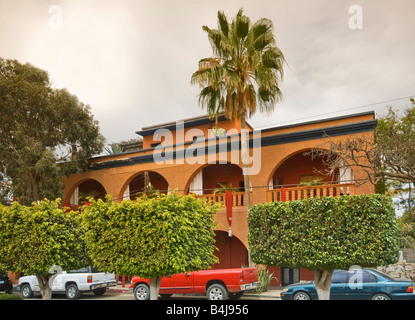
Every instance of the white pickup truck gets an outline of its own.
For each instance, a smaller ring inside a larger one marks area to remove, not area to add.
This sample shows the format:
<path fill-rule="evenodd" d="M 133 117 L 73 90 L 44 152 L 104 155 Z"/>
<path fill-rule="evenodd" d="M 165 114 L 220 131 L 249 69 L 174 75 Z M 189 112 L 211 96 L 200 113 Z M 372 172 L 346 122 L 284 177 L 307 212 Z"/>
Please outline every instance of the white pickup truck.
<path fill-rule="evenodd" d="M 66 294 L 68 299 L 75 299 L 79 298 L 82 292 L 92 292 L 97 295 L 101 295 L 105 293 L 107 287 L 114 286 L 116 285 L 115 275 L 113 273 L 93 272 L 93 268 L 89 267 L 67 272 L 66 271 L 62 271 L 57 274 L 52 285 L 52 294 Z M 37 278 L 34 276 L 26 276 L 20 277 L 17 289 L 22 294 L 23 298 L 31 298 L 35 294 L 40 293 L 40 290 Z"/>

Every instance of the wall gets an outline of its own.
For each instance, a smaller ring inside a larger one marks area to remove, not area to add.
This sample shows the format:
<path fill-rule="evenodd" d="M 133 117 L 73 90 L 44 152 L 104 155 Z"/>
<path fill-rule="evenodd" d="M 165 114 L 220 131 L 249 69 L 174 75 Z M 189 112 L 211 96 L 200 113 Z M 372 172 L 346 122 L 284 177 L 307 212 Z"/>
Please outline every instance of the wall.
<path fill-rule="evenodd" d="M 391 265 L 384 267 L 378 267 L 377 269 L 380 271 L 385 273 L 394 278 L 400 279 L 410 279 L 415 282 L 415 263 L 410 263 L 403 260 L 399 262 L 398 263 L 398 264 Z"/>

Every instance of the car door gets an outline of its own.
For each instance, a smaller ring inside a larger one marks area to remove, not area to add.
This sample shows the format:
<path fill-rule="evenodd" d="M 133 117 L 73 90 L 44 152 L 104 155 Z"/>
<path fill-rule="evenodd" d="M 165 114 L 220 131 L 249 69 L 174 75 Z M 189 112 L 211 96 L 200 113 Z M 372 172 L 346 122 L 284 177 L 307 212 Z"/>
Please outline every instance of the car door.
<path fill-rule="evenodd" d="M 174 283 L 173 276 L 171 276 L 169 275 L 162 278 L 160 285 L 159 293 L 162 294 L 173 294 L 174 292 Z"/>
<path fill-rule="evenodd" d="M 333 300 L 341 300 L 348 299 L 347 292 L 347 283 L 348 275 L 347 271 L 340 270 L 333 272 L 331 284 L 330 299 Z"/>
<path fill-rule="evenodd" d="M 185 273 L 174 275 L 174 281 L 175 293 L 192 293 L 193 291 L 193 282 L 192 284 L 193 278 L 193 272 L 189 272 L 191 273 Z"/>
<path fill-rule="evenodd" d="M 349 286 L 348 293 L 350 299 L 357 300 L 368 300 L 371 296 L 376 290 L 377 283 L 377 279 L 374 275 L 367 271 L 359 269 L 354 270 L 350 270 L 349 272 L 348 288 Z"/>
<path fill-rule="evenodd" d="M 63 277 L 62 274 L 52 276 L 54 277 L 52 284 L 52 291 L 64 291 Z"/>

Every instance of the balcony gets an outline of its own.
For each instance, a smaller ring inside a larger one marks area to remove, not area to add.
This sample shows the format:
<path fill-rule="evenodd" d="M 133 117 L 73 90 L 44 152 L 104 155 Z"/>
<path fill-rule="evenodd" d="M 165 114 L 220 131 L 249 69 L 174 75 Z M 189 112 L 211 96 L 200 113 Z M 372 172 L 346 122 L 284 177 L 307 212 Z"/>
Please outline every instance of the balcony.
<path fill-rule="evenodd" d="M 326 184 L 310 186 L 285 187 L 285 193 L 286 201 L 295 200 L 300 200 L 306 198 L 329 196 L 334 196 L 351 195 L 355 194 L 355 183 L 343 183 L 341 184 Z M 267 202 L 282 201 L 283 193 L 282 187 L 277 189 L 271 189 L 266 191 L 266 196 Z M 223 192 L 219 194 L 211 194 L 197 195 L 197 198 L 202 198 L 212 202 L 212 203 L 221 202 L 226 206 L 226 196 Z M 233 207 L 241 207 L 246 206 L 245 197 L 245 192 L 232 192 L 232 201 Z M 254 205 L 255 203 L 252 198 L 254 192 L 251 192 L 251 200 Z M 255 192 L 263 192 L 259 190 Z"/>
<path fill-rule="evenodd" d="M 197 195 L 196 197 L 200 199 L 206 199 L 210 202 L 214 203 L 221 202 L 225 205 L 226 205 L 226 194 L 224 193 L 212 194 Z M 245 197 L 245 192 L 232 192 L 232 203 L 233 207 L 241 207 L 246 206 Z M 251 200 L 252 198 L 252 191 L 251 193 Z"/>
<path fill-rule="evenodd" d="M 291 187 L 285 188 L 285 193 L 286 201 L 301 200 L 301 199 L 317 197 L 330 196 L 334 196 L 351 195 L 355 194 L 355 184 L 351 183 L 344 183 L 340 184 L 327 184 L 311 186 Z M 283 193 L 282 189 L 275 189 L 267 190 L 267 202 L 282 201 Z"/>

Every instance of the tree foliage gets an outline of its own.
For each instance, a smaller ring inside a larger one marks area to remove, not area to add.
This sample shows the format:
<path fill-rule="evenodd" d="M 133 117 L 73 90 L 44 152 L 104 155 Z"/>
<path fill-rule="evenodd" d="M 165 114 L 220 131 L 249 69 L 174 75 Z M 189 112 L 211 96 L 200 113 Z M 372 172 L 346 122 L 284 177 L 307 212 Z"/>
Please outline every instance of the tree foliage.
<path fill-rule="evenodd" d="M 48 269 L 57 264 L 64 270 L 78 269 L 90 265 L 89 259 L 84 241 L 84 230 L 81 225 L 80 217 L 77 212 L 66 212 L 60 208 L 60 201 L 46 201 L 46 200 L 32 206 L 22 206 L 15 201 L 11 207 L 0 205 L 0 270 L 4 272 L 8 271 L 21 272 L 27 275 L 37 275 L 42 294 L 48 295 L 46 291 L 50 289 L 48 282 L 51 276 Z"/>
<path fill-rule="evenodd" d="M 87 230 L 86 239 L 90 254 L 96 266 L 105 271 L 114 272 L 118 274 L 135 275 L 145 278 L 160 279 L 164 276 L 207 268 L 217 261 L 214 252 L 214 215 L 220 207 L 216 205 L 212 205 L 197 199 L 193 195 L 185 196 L 173 192 L 167 195 L 163 194 L 153 198 L 141 197 L 134 201 L 128 200 L 120 202 L 114 202 L 108 197 L 105 202 L 101 200 L 93 201 L 91 205 L 85 208 L 82 215 L 84 225 Z"/>
<path fill-rule="evenodd" d="M 373 267 L 392 264 L 397 262 L 399 257 L 399 231 L 392 202 L 388 196 L 376 195 L 361 195 L 337 197 L 308 198 L 300 201 L 276 202 L 255 205 L 250 209 L 248 217 L 249 234 L 248 235 L 252 261 L 259 264 L 284 266 L 294 268 L 302 268 L 313 270 L 315 274 L 319 274 L 318 278 L 329 276 L 326 282 L 330 283 L 331 276 L 333 269 L 347 269 L 354 265 L 358 265 L 362 267 Z M 322 271 L 327 272 L 323 277 Z"/>
<path fill-rule="evenodd" d="M 336 169 L 348 166 L 352 166 L 355 172 L 362 172 L 362 180 L 356 182 L 362 184 L 368 182 L 375 184 L 382 183 L 384 180 L 415 184 L 415 110 L 415 100 L 411 99 L 412 106 L 408 108 L 400 115 L 398 111 L 390 108 L 387 114 L 378 120 L 374 135 L 372 132 L 355 136 L 349 137 L 340 141 L 335 141 L 329 137 L 326 138 L 324 143 L 309 153 L 316 157 L 322 157 L 328 168 L 326 174 L 331 175 Z"/>
<path fill-rule="evenodd" d="M 53 88 L 47 72 L 28 64 L 22 64 L 15 60 L 7 60 L 0 58 L 0 107 L 1 111 L 0 132 L 0 171 L 12 180 L 12 191 L 15 198 L 28 205 L 34 201 L 46 198 L 53 199 L 60 197 L 63 186 L 60 180 L 62 176 L 82 170 L 91 156 L 102 151 L 104 139 L 99 132 L 98 123 L 90 113 L 90 107 L 81 102 L 65 89 L 57 89 Z"/>

